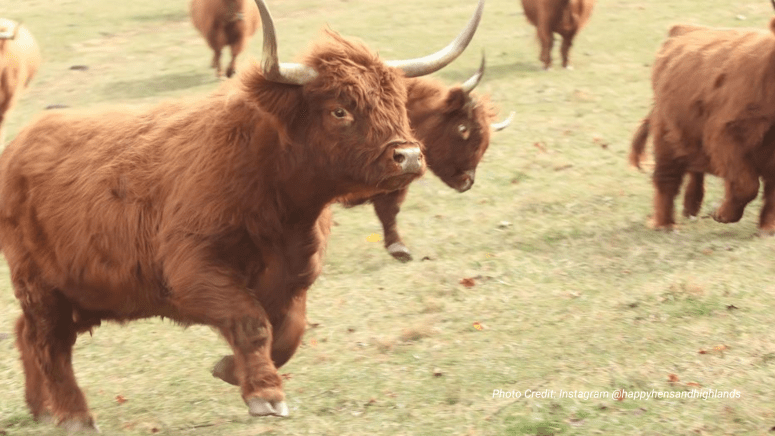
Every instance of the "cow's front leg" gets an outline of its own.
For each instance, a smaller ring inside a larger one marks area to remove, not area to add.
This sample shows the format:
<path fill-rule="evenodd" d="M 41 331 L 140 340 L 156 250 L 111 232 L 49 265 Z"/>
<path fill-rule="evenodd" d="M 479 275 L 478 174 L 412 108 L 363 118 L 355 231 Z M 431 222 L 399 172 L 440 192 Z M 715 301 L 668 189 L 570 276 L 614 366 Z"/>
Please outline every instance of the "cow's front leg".
<path fill-rule="evenodd" d="M 704 196 L 704 173 L 700 172 L 689 172 L 689 180 L 684 195 L 683 216 L 688 218 L 697 216 L 700 210 Z"/>
<path fill-rule="evenodd" d="M 749 172 L 741 173 L 737 173 L 732 177 L 725 178 L 725 198 L 720 207 L 710 215 L 717 221 L 723 223 L 733 223 L 739 221 L 742 217 L 744 212 L 745 206 L 755 198 L 758 193 L 759 187 L 759 180 L 752 167 Z"/>
<path fill-rule="evenodd" d="M 288 408 L 284 401 L 281 379 L 271 358 L 272 336 L 272 326 L 265 310 L 248 290 L 236 283 L 235 275 L 224 269 L 189 259 L 167 267 L 167 275 L 170 288 L 170 303 L 178 312 L 177 319 L 182 322 L 204 324 L 216 327 L 230 345 L 234 354 L 234 373 L 241 388 L 243 398 L 249 408 L 249 413 L 254 416 L 273 415 L 288 416 Z"/>
<path fill-rule="evenodd" d="M 291 358 L 299 346 L 306 327 L 306 289 L 293 299 L 287 313 L 273 322 L 273 332 L 271 358 L 276 368 L 280 368 Z M 213 376 L 233 385 L 240 385 L 236 373 L 236 363 L 234 355 L 227 355 L 214 365 L 212 372 Z"/>
<path fill-rule="evenodd" d="M 397 215 L 400 211 L 400 207 L 406 196 L 409 188 L 406 188 L 395 191 L 378 195 L 372 198 L 375 211 L 383 226 L 385 248 L 392 256 L 402 262 L 407 262 L 412 260 L 412 256 L 410 251 L 403 242 L 398 232 L 397 225 Z"/>

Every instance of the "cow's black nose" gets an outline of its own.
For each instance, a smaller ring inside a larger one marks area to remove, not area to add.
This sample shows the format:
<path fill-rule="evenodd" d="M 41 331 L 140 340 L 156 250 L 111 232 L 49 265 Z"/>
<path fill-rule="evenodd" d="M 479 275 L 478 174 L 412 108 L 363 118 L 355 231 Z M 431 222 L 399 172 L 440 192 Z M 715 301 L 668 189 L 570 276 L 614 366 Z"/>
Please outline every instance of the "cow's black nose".
<path fill-rule="evenodd" d="M 424 166 L 423 163 L 423 156 L 419 147 L 408 147 L 404 148 L 398 148 L 394 150 L 393 160 L 398 164 L 405 173 L 418 173 L 422 172 Z"/>

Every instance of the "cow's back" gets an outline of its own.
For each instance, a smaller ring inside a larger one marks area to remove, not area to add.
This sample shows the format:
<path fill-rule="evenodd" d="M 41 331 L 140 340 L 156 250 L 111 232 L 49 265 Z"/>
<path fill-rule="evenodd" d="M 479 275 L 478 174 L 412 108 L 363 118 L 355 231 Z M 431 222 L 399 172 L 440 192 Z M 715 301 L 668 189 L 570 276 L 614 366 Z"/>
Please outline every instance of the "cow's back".
<path fill-rule="evenodd" d="M 542 17 L 559 17 L 559 15 L 567 6 L 570 0 L 522 0 L 523 10 L 528 21 L 536 27 L 542 20 Z"/>
<path fill-rule="evenodd" d="M 211 33 L 218 22 L 221 27 L 234 18 L 236 13 L 241 15 L 245 23 L 246 36 L 251 37 L 257 30 L 260 23 L 258 9 L 254 1 L 250 0 L 192 0 L 190 4 L 190 13 L 192 22 L 197 30 L 207 39 L 213 36 Z M 228 42 L 224 40 L 220 45 L 226 45 Z"/>
<path fill-rule="evenodd" d="M 775 119 L 775 106 L 769 100 L 775 89 L 775 38 L 771 32 L 750 30 L 716 29 L 694 26 L 674 27 L 658 54 L 652 72 L 656 115 L 676 140 L 683 142 L 701 141 L 704 135 L 718 134 L 733 122 L 761 119 Z M 751 144 L 760 142 L 761 137 L 769 127 L 762 123 L 753 122 L 739 132 L 741 142 Z"/>
<path fill-rule="evenodd" d="M 66 111 L 46 112 L 21 131 L 0 156 L 0 242 L 8 263 L 22 269 L 11 273 L 20 277 L 29 276 L 35 268 L 43 281 L 59 288 L 86 309 L 119 308 L 126 315 L 157 306 L 164 287 L 158 260 L 164 227 L 176 226 L 182 221 L 205 220 L 194 211 L 204 209 L 203 203 L 214 200 L 201 198 L 197 184 L 211 186 L 216 182 L 202 179 L 221 177 L 230 170 L 223 161 L 231 148 L 218 149 L 204 146 L 218 120 L 214 110 L 201 112 L 182 101 L 162 104 L 147 112 L 128 110 L 90 114 Z M 208 174 L 191 174 L 192 168 L 202 167 L 201 161 L 209 161 Z M 201 114 L 209 112 L 214 116 L 205 123 Z M 224 105 L 223 101 L 216 99 L 203 104 Z"/>

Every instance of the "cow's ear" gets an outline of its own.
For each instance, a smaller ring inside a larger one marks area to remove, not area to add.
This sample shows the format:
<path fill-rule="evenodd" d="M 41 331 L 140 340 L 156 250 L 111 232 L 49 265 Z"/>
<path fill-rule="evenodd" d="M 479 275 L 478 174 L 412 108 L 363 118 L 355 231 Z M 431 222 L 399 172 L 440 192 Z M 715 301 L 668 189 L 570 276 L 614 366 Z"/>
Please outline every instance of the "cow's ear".
<path fill-rule="evenodd" d="M 302 86 L 285 84 L 270 81 L 265 78 L 261 72 L 259 67 L 256 66 L 245 72 L 241 79 L 245 91 L 248 95 L 249 101 L 257 106 L 263 111 L 267 112 L 273 115 L 284 124 L 293 122 L 295 116 L 303 111 L 303 91 Z"/>
<path fill-rule="evenodd" d="M 465 106 L 471 101 L 469 96 L 459 87 L 454 87 L 449 90 L 447 95 L 446 100 L 444 107 L 446 112 L 449 113 L 461 110 Z"/>

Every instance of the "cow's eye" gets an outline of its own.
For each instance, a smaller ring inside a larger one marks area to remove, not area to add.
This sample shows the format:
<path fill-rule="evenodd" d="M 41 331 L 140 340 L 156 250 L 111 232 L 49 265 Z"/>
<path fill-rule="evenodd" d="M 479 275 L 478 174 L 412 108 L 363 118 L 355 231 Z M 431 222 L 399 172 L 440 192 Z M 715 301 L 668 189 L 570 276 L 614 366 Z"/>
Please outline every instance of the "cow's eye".
<path fill-rule="evenodd" d="M 339 108 L 334 109 L 331 113 L 333 116 L 339 119 L 343 119 L 348 116 L 348 111 L 343 108 L 339 107 Z"/>
<path fill-rule="evenodd" d="M 468 127 L 464 124 L 459 124 L 457 128 L 459 134 L 464 140 L 468 140 L 469 132 Z"/>

